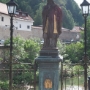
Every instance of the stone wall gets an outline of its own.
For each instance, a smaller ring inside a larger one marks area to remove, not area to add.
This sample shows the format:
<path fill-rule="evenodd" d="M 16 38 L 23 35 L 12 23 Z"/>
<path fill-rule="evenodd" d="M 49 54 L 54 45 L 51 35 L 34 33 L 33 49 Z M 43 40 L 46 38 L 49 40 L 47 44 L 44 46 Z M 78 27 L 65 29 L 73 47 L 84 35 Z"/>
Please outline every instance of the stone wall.
<path fill-rule="evenodd" d="M 75 41 L 75 42 L 80 40 L 81 36 L 80 32 L 74 32 L 71 30 L 66 30 L 68 31 L 65 30 L 64 29 L 59 37 L 61 41 L 66 42 Z"/>
<path fill-rule="evenodd" d="M 32 30 L 31 31 L 19 30 L 13 30 L 13 37 L 15 37 L 19 35 L 20 36 L 26 39 L 32 38 L 36 37 L 34 38 L 38 38 L 42 39 L 42 28 L 40 27 L 32 27 Z M 0 28 L 0 40 L 5 40 L 9 38 L 10 38 L 10 32 L 9 28 Z"/>
<path fill-rule="evenodd" d="M 35 27 L 33 25 L 31 31 L 27 31 L 23 30 L 25 31 L 21 30 L 14 30 L 13 35 L 15 37 L 19 35 L 24 38 L 26 39 L 33 38 L 40 38 L 40 40 L 43 40 L 43 34 L 42 27 Z M 63 41 L 69 41 L 74 40 L 75 41 L 79 41 L 81 37 L 80 32 L 81 31 L 76 31 L 70 30 L 62 29 L 62 32 L 60 36 L 59 37 L 60 40 Z M 0 40 L 5 40 L 10 37 L 10 31 L 8 27 L 8 29 L 6 28 L 7 29 L 0 28 Z"/>

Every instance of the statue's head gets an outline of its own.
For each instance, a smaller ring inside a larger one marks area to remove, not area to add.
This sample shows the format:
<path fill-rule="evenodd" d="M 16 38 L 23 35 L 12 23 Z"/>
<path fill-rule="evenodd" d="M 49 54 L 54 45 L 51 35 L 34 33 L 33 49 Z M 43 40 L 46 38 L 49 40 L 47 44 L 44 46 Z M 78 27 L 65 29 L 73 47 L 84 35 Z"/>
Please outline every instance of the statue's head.
<path fill-rule="evenodd" d="M 51 4 L 55 2 L 52 0 L 47 0 L 47 4 Z"/>

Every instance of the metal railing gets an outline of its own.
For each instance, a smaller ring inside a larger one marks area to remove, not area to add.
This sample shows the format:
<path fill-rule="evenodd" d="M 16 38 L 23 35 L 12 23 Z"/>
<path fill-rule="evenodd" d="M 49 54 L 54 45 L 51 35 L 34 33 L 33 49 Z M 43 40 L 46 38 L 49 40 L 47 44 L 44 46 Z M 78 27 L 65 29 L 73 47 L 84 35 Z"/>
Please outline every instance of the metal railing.
<path fill-rule="evenodd" d="M 15 90 L 28 90 L 33 89 L 31 90 L 36 90 L 36 65 L 32 65 L 30 64 L 31 65 L 30 68 L 24 68 L 26 69 L 22 68 L 16 68 L 18 69 L 14 68 L 12 70 L 12 77 L 13 75 L 12 81 L 13 79 L 12 86 L 13 84 L 12 89 Z M 6 64 L 8 65 L 8 63 L 4 63 L 1 63 L 0 65 L 3 66 L 1 69 L 0 67 L 0 90 L 9 90 L 9 68 L 4 67 L 4 66 L 5 65 L 6 67 Z M 21 65 L 19 64 L 14 64 L 17 65 Z M 28 64 L 29 65 L 29 63 L 25 63 Z M 25 64 L 24 62 L 23 64 Z"/>
<path fill-rule="evenodd" d="M 62 64 L 61 62 L 61 66 L 60 73 L 61 71 L 60 76 L 60 89 L 58 90 L 84 90 L 84 81 L 85 83 L 84 78 L 84 70 L 82 65 L 80 64 L 75 64 L 71 65 L 71 68 L 64 68 L 63 62 Z M 78 65 L 82 67 L 82 69 L 79 68 L 77 69 L 72 68 L 75 66 Z M 88 68 L 87 71 L 87 75 L 89 78 L 90 74 L 90 68 Z M 88 82 L 88 77 L 87 79 L 87 84 Z M 87 87 L 88 87 L 88 86 L 87 85 Z"/>

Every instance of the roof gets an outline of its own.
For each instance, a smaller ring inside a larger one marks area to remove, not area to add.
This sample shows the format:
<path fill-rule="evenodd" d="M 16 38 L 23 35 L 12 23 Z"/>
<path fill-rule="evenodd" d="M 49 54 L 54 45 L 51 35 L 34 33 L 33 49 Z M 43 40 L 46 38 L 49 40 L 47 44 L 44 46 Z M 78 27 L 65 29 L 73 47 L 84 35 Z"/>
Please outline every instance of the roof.
<path fill-rule="evenodd" d="M 70 32 L 70 29 L 64 28 L 62 26 L 62 31 L 65 31 L 68 32 L 66 31 Z"/>
<path fill-rule="evenodd" d="M 29 14 L 21 11 L 22 10 L 17 10 L 19 11 L 16 11 L 15 17 L 19 19 L 28 20 L 32 21 L 33 22 L 35 21 L 28 15 Z M 0 13 L 7 14 L 8 15 L 7 5 L 3 3 L 0 3 Z"/>
<path fill-rule="evenodd" d="M 62 27 L 62 31 L 71 32 L 76 32 L 77 33 L 82 31 L 83 29 L 83 28 L 78 26 L 74 26 L 72 30 L 68 29 Z"/>
<path fill-rule="evenodd" d="M 26 20 L 29 20 L 33 22 L 35 21 L 27 14 L 29 13 L 23 12 L 20 10 L 18 11 L 16 11 L 15 18 Z"/>
<path fill-rule="evenodd" d="M 43 28 L 39 26 L 32 26 L 33 29 L 39 29 L 39 30 Z"/>
<path fill-rule="evenodd" d="M 8 14 L 7 5 L 3 3 L 0 3 L 0 13 Z"/>
<path fill-rule="evenodd" d="M 81 32 L 81 30 L 79 26 L 74 26 L 74 28 L 70 31 L 73 32 Z"/>

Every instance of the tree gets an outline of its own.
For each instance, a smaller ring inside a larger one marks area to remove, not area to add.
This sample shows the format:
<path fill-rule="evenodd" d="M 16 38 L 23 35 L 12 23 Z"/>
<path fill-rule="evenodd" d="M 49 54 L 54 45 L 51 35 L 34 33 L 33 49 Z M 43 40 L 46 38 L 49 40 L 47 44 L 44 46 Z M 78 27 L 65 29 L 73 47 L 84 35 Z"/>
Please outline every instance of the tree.
<path fill-rule="evenodd" d="M 66 46 L 66 52 L 68 55 L 65 59 L 69 60 L 73 63 L 77 63 L 78 62 L 82 59 L 83 51 L 83 44 L 80 42 L 76 42 L 78 43 L 72 43 Z"/>
<path fill-rule="evenodd" d="M 66 52 L 66 45 L 62 42 L 58 40 L 57 45 L 59 52 L 59 54 L 63 56 L 64 59 L 67 55 Z"/>
<path fill-rule="evenodd" d="M 21 84 L 22 82 L 23 81 L 25 82 L 23 83 L 28 83 L 29 84 L 33 82 L 34 76 L 34 72 L 32 72 L 29 70 L 34 68 L 33 67 L 35 59 L 37 56 L 40 49 L 39 40 L 35 39 L 30 39 L 26 40 L 18 36 L 18 37 L 13 38 L 13 63 L 17 63 L 15 64 L 13 64 L 13 69 L 17 69 L 17 71 L 16 73 L 15 71 L 13 76 L 14 84 Z M 6 40 L 5 45 L 11 45 L 9 44 L 9 40 L 10 39 Z M 9 61 L 9 51 L 8 51 L 6 52 L 7 56 L 6 56 Z M 18 69 L 23 69 L 21 70 L 18 71 Z M 26 70 L 25 72 L 23 71 Z"/>
<path fill-rule="evenodd" d="M 26 53 L 24 54 L 26 54 L 25 58 L 21 58 L 20 62 L 24 64 L 16 65 L 14 65 L 15 70 L 16 69 L 21 68 L 19 69 L 23 69 L 21 72 L 20 70 L 20 72 L 17 76 L 17 73 L 14 74 L 14 83 L 17 84 L 21 84 L 22 82 L 23 80 L 23 82 L 28 84 L 32 84 L 34 79 L 34 72 L 28 71 L 29 70 L 30 70 L 31 67 L 32 69 L 35 61 L 35 59 L 38 55 L 40 48 L 39 42 L 38 41 L 40 40 L 34 39 L 27 39 L 29 40 L 25 40 L 24 45 L 24 49 Z M 23 70 L 27 70 L 26 72 L 22 72 L 24 71 Z M 24 63 L 28 63 L 29 64 L 26 64 Z"/>
<path fill-rule="evenodd" d="M 74 0 L 67 0 L 66 7 L 67 10 L 71 10 L 70 11 L 72 14 L 72 16 L 76 24 L 77 25 L 81 26 L 83 24 L 83 20 L 80 8 L 78 6 Z"/>
<path fill-rule="evenodd" d="M 86 45 L 87 49 L 87 53 L 90 58 L 89 53 L 90 55 L 90 14 L 87 18 L 87 23 L 86 27 L 87 31 L 86 30 L 87 38 L 87 47 Z M 81 33 L 83 45 L 84 45 L 84 31 L 81 32 Z M 83 23 L 83 28 L 85 26 Z M 83 52 L 84 54 L 84 49 Z"/>
<path fill-rule="evenodd" d="M 25 43 L 24 47 L 27 54 L 27 62 L 26 60 L 24 61 L 28 63 L 29 61 L 29 63 L 33 63 L 34 60 L 38 55 L 40 49 L 40 45 L 37 41 L 39 40 L 32 39 L 28 39 L 30 40 L 26 40 Z"/>
<path fill-rule="evenodd" d="M 22 59 L 26 58 L 26 53 L 24 48 L 25 40 L 19 36 L 14 38 L 13 39 L 13 60 L 19 62 L 20 59 Z M 10 45 L 10 41 L 11 40 L 7 39 L 4 44 L 6 45 L 4 46 L 6 46 Z M 5 53 L 7 57 L 6 59 L 10 60 L 9 59 L 9 51 L 5 52 Z"/>
<path fill-rule="evenodd" d="M 70 29 L 72 29 L 74 25 L 74 21 L 71 13 L 68 9 L 68 12 L 65 7 L 62 7 L 63 13 L 63 27 Z"/>
<path fill-rule="evenodd" d="M 36 25 L 42 25 L 42 11 L 44 4 L 42 3 L 38 4 L 40 5 L 39 9 L 36 10 L 36 14 L 34 18 L 35 22 L 34 23 L 34 25 L 38 26 Z"/>
<path fill-rule="evenodd" d="M 90 58 L 89 54 L 90 56 L 90 15 L 87 20 L 87 49 L 88 55 Z"/>

